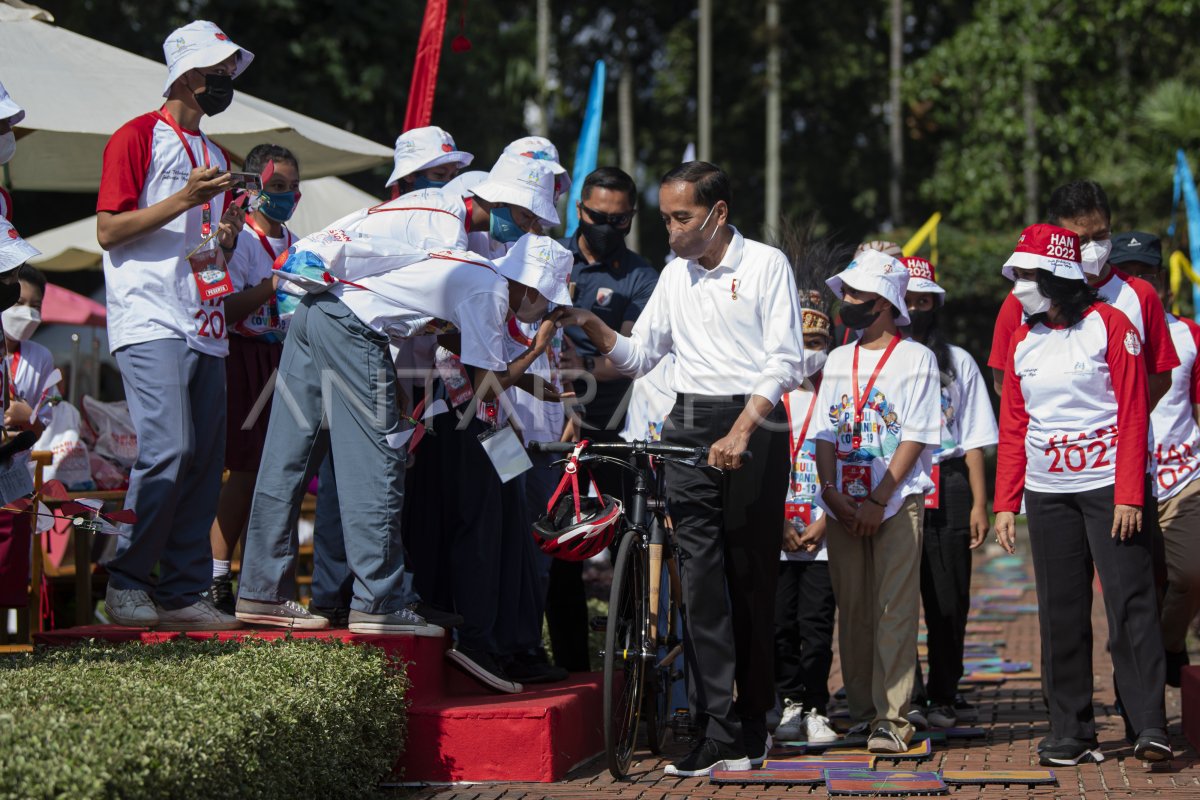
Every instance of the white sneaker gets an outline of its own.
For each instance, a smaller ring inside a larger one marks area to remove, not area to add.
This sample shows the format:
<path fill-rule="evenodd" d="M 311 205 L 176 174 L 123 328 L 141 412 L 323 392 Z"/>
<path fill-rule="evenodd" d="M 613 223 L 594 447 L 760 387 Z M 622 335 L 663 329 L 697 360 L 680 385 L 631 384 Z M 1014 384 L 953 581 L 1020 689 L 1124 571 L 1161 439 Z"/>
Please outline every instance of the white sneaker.
<path fill-rule="evenodd" d="M 802 704 L 796 703 L 790 700 L 785 700 L 781 720 L 775 731 L 775 737 L 780 741 L 799 741 L 802 737 L 804 710 Z"/>
<path fill-rule="evenodd" d="M 810 743 L 827 743 L 836 741 L 839 737 L 830 725 L 829 719 L 818 714 L 816 708 L 812 708 L 804 716 L 803 721 L 806 741 Z"/>
<path fill-rule="evenodd" d="M 157 608 L 158 622 L 154 629 L 162 631 L 219 631 L 239 629 L 243 627 L 243 623 L 234 616 L 226 614 L 219 609 L 206 597 L 190 605 L 179 609 L 171 609 Z"/>
<path fill-rule="evenodd" d="M 159 622 L 159 615 L 153 602 L 146 591 L 134 589 L 121 590 L 109 585 L 106 591 L 105 610 L 113 624 L 131 627 L 153 627 Z"/>

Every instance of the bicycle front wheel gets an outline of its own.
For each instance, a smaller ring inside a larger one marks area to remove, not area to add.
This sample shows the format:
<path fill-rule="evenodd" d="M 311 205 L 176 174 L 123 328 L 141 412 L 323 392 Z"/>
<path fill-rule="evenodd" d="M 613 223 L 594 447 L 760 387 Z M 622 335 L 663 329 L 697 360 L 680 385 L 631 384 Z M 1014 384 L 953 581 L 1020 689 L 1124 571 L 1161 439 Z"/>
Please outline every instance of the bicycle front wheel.
<path fill-rule="evenodd" d="M 640 536 L 628 530 L 623 537 L 615 558 L 606 628 L 604 662 L 604 725 L 606 752 L 609 771 L 615 779 L 623 779 L 628 771 L 636 741 L 644 687 L 648 584 L 646 560 Z"/>

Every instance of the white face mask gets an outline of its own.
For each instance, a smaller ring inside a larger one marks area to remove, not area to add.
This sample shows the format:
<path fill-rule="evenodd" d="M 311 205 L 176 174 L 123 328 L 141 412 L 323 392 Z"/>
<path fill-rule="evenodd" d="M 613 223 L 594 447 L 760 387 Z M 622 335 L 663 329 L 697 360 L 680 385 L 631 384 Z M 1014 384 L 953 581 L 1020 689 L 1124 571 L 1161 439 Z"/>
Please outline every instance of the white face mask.
<path fill-rule="evenodd" d="M 1087 276 L 1098 276 L 1105 266 L 1112 247 L 1111 239 L 1101 241 L 1091 241 L 1081 247 L 1082 270 Z"/>
<path fill-rule="evenodd" d="M 41 312 L 29 306 L 17 305 L 0 312 L 0 319 L 6 336 L 17 341 L 27 341 L 41 324 Z"/>
<path fill-rule="evenodd" d="M 1051 301 L 1040 292 L 1037 282 L 1032 280 L 1016 280 L 1012 292 L 1015 297 L 1019 300 L 1025 313 L 1030 316 L 1046 312 L 1050 309 Z"/>
<path fill-rule="evenodd" d="M 810 369 L 810 377 L 822 371 L 826 363 L 828 355 L 827 351 L 823 350 L 813 350 L 805 349 L 805 359 L 806 367 Z"/>
<path fill-rule="evenodd" d="M 16 139 L 14 133 L 11 131 L 0 136 L 0 165 L 7 163 L 14 157 L 16 150 Z"/>

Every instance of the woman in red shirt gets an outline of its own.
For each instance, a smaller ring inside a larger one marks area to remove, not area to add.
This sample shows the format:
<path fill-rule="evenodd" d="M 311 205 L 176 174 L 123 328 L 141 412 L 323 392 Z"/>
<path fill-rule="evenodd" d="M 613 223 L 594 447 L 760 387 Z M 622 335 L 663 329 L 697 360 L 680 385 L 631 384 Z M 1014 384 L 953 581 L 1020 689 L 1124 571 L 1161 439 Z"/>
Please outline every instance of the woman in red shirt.
<path fill-rule="evenodd" d="M 1099 570 L 1109 624 L 1111 651 L 1120 697 L 1138 735 L 1134 754 L 1148 761 L 1163 761 L 1173 757 L 1165 731 L 1164 688 L 1165 666 L 1157 613 L 1149 536 L 1140 529 L 1149 418 L 1147 380 L 1140 336 L 1125 315 L 1099 300 L 1082 273 L 1078 236 L 1052 224 L 1027 227 L 1005 269 L 1027 317 L 1010 344 L 1001 409 L 995 506 L 997 539 L 1010 554 L 1015 548 L 1015 515 L 1025 504 L 1038 596 L 1045 690 L 1051 717 L 1051 734 L 1039 748 L 1043 766 L 1061 766 L 1103 760 L 1097 748 L 1092 705 L 1091 586 L 1094 572 Z"/>

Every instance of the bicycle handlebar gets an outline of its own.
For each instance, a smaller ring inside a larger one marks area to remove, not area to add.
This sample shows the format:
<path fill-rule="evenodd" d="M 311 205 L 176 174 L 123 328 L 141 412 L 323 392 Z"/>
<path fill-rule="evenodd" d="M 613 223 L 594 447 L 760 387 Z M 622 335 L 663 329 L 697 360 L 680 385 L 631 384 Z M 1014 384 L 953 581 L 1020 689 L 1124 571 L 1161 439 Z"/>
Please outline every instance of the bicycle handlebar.
<path fill-rule="evenodd" d="M 628 456 L 637 453 L 643 453 L 653 456 L 681 458 L 707 459 L 708 447 L 702 446 L 692 447 L 666 444 L 659 442 L 635 441 L 633 442 L 589 442 L 585 450 L 600 455 Z M 534 453 L 571 454 L 578 444 L 570 442 L 536 442 L 529 443 L 529 449 Z M 751 461 L 753 456 L 749 450 L 740 454 L 743 461 Z"/>

